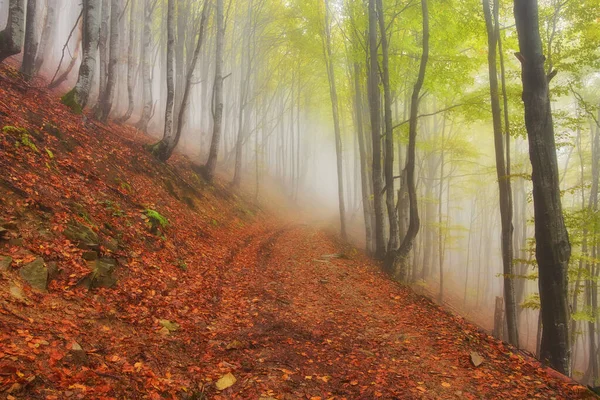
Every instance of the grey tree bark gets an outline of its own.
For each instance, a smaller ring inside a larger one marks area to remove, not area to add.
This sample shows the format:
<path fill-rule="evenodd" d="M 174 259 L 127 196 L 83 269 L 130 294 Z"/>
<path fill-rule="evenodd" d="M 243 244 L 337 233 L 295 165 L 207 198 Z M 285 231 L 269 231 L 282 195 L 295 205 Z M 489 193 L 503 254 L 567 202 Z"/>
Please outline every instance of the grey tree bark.
<path fill-rule="evenodd" d="M 119 20 L 120 16 L 121 0 L 111 0 L 110 17 L 109 55 L 106 82 L 106 86 L 99 100 L 99 105 L 96 111 L 96 118 L 103 122 L 107 121 L 112 109 L 113 100 L 117 78 L 117 67 L 119 51 Z"/>
<path fill-rule="evenodd" d="M 153 39 L 151 30 L 152 16 L 157 2 L 152 0 L 144 0 L 144 17 L 142 53 L 142 58 L 141 62 L 142 68 L 142 94 L 143 106 L 141 115 L 139 120 L 136 124 L 136 127 L 144 132 L 148 130 L 148 125 L 152 115 L 153 107 L 152 76 L 152 64 L 151 56 Z"/>
<path fill-rule="evenodd" d="M 385 153 L 384 170 L 386 190 L 386 202 L 389 225 L 389 238 L 387 250 L 388 252 L 397 250 L 399 239 L 399 224 L 395 204 L 394 173 L 393 175 L 394 161 L 394 145 L 392 115 L 391 105 L 392 101 L 392 97 L 390 84 L 389 61 L 389 47 L 383 9 L 382 0 L 377 0 L 378 16 L 382 53 L 382 83 L 384 90 L 384 115 L 385 137 Z"/>
<path fill-rule="evenodd" d="M 539 272 L 539 287 L 543 328 L 541 341 L 540 358 L 565 375 L 570 375 L 569 323 L 570 319 L 567 299 L 568 285 L 567 271 L 571 248 L 563 217 L 558 176 L 557 158 L 549 90 L 549 82 L 556 72 L 552 71 L 547 75 L 544 69 L 545 58 L 542 52 L 542 44 L 539 32 L 538 7 L 537 1 L 514 0 L 514 11 L 518 35 L 520 52 L 516 54 L 522 65 L 523 99 L 525 110 L 525 123 L 527 129 L 532 172 L 535 223 L 536 255 Z"/>
<path fill-rule="evenodd" d="M 0 32 L 0 62 L 4 61 L 6 58 L 20 53 L 24 36 L 25 18 L 23 0 L 9 0 L 9 9 L 7 25 L 5 29 Z"/>
<path fill-rule="evenodd" d="M 340 219 L 341 234 L 342 240 L 347 240 L 346 223 L 346 217 L 344 193 L 344 189 L 342 155 L 342 145 L 339 112 L 338 96 L 337 91 L 331 45 L 331 35 L 329 1 L 324 0 L 325 6 L 325 21 L 324 30 L 325 28 L 324 43 L 325 59 L 327 68 L 330 91 L 330 97 L 331 101 L 334 126 L 335 143 L 336 153 L 337 176 L 338 186 L 338 199 Z"/>
<path fill-rule="evenodd" d="M 56 0 L 46 0 L 46 14 L 44 18 L 44 24 L 39 44 L 33 72 L 36 74 L 41 70 L 48 55 L 48 53 L 52 47 L 52 42 L 55 38 L 56 28 L 58 23 L 56 11 L 56 7 L 57 3 Z"/>
<path fill-rule="evenodd" d="M 83 0 L 83 36 L 82 43 L 83 53 L 77 83 L 72 91 L 63 96 L 63 102 L 67 104 L 74 112 L 81 112 L 87 105 L 96 67 L 97 51 L 99 35 L 100 4 L 99 0 Z"/>
<path fill-rule="evenodd" d="M 421 0 L 422 18 L 422 51 L 418 76 L 412 92 L 409 125 L 409 141 L 407 150 L 406 177 L 409 199 L 409 209 L 410 213 L 408 230 L 397 251 L 393 252 L 393 257 L 386 257 L 386 262 L 393 262 L 393 266 L 385 267 L 389 270 L 399 271 L 399 277 L 402 281 L 406 279 L 406 265 L 408 257 L 413 245 L 413 242 L 420 228 L 420 221 L 418 211 L 418 203 L 415 180 L 416 146 L 416 142 L 420 93 L 424 82 L 429 54 L 429 16 L 427 0 Z"/>
<path fill-rule="evenodd" d="M 205 0 L 203 7 L 197 43 L 192 58 L 191 63 L 187 69 L 187 73 L 184 90 L 182 98 L 182 103 L 179 109 L 175 127 L 175 133 L 169 136 L 165 136 L 162 140 L 151 147 L 151 152 L 163 162 L 169 159 L 179 142 L 183 128 L 186 122 L 185 117 L 189 105 L 193 76 L 204 40 L 206 21 L 208 17 L 209 5 L 209 1 Z"/>
<path fill-rule="evenodd" d="M 35 61 L 38 49 L 38 33 L 36 27 L 36 21 L 38 9 L 37 4 L 39 0 L 27 0 L 25 39 L 23 53 L 23 58 L 20 70 L 26 80 L 32 79 L 35 74 Z"/>
<path fill-rule="evenodd" d="M 213 181 L 217 163 L 219 147 L 221 138 L 221 129 L 223 113 L 223 78 L 222 74 L 223 58 L 223 53 L 225 30 L 223 4 L 223 0 L 216 0 L 216 23 L 217 27 L 216 42 L 215 80 L 214 85 L 214 103 L 215 105 L 213 130 L 208 159 L 204 171 L 205 179 L 210 182 Z"/>
<path fill-rule="evenodd" d="M 124 115 L 119 118 L 117 122 L 123 123 L 130 119 L 134 109 L 135 84 L 136 54 L 136 18 L 135 9 L 136 0 L 129 0 L 130 13 L 129 20 L 129 37 L 128 52 L 127 77 L 128 107 Z"/>
<path fill-rule="evenodd" d="M 500 104 L 497 64 L 497 59 L 499 28 L 497 24 L 498 19 L 496 16 L 499 11 L 499 5 L 498 0 L 494 0 L 493 10 L 494 16 L 492 18 L 492 11 L 489 0 L 482 0 L 483 10 L 486 23 L 488 43 L 488 66 L 491 106 L 493 122 L 496 168 L 498 182 L 501 223 L 501 243 L 502 251 L 505 314 L 508 331 L 508 341 L 515 346 L 519 346 L 518 330 L 513 267 L 513 244 L 512 240 L 513 228 L 512 222 L 513 212 L 512 199 L 510 195 L 511 191 L 510 177 L 507 173 L 502 128 L 502 112 Z"/>
<path fill-rule="evenodd" d="M 381 150 L 381 104 L 379 84 L 378 41 L 377 29 L 378 31 L 378 21 L 376 7 L 376 0 L 369 0 L 369 26 L 368 30 L 369 40 L 369 57 L 370 61 L 368 83 L 368 88 L 370 111 L 372 146 L 372 169 L 373 199 L 375 219 L 375 257 L 379 259 L 384 259 L 386 252 L 386 247 L 384 233 L 384 218 L 382 192 L 383 190 L 382 173 Z"/>

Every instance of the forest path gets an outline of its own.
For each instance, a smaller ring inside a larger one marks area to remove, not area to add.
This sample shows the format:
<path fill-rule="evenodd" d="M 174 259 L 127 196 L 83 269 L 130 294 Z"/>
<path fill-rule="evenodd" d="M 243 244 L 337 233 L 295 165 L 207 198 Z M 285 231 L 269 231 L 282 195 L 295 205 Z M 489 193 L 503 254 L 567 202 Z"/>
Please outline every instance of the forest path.
<path fill-rule="evenodd" d="M 586 393 L 576 392 L 573 386 L 548 371 L 530 358 L 512 354 L 507 346 L 479 331 L 459 317 L 451 316 L 434 304 L 389 280 L 368 260 L 359 254 L 343 254 L 339 244 L 326 232 L 304 225 L 293 225 L 252 237 L 246 246 L 233 256 L 232 263 L 222 277 L 218 311 L 208 328 L 211 339 L 204 360 L 221 360 L 219 366 L 223 372 L 230 371 L 237 379 L 236 384 L 222 392 L 212 391 L 210 398 L 315 399 L 404 399 L 587 398 Z M 477 352 L 485 360 L 476 368 L 471 363 L 470 352 Z"/>

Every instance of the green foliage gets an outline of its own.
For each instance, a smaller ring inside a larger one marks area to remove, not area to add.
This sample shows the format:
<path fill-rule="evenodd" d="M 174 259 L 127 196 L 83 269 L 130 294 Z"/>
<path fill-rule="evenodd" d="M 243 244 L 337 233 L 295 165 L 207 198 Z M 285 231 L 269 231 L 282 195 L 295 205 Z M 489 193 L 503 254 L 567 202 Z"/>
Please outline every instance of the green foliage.
<path fill-rule="evenodd" d="M 159 228 L 164 229 L 169 226 L 169 222 L 167 218 L 162 215 L 157 211 L 152 209 L 147 209 L 142 212 L 147 218 L 147 223 L 152 233 L 156 233 Z"/>
<path fill-rule="evenodd" d="M 525 309 L 538 310 L 540 309 L 540 298 L 539 293 L 534 293 L 527 296 L 524 301 L 520 304 L 521 308 Z"/>

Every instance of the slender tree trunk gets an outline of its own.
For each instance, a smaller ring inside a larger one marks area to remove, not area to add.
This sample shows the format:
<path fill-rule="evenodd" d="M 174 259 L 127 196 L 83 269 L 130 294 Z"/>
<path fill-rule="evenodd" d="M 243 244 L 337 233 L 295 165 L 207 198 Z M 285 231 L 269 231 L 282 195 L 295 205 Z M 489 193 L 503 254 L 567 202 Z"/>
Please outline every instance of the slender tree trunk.
<path fill-rule="evenodd" d="M 95 73 L 98 42 L 99 36 L 100 0 L 83 0 L 83 36 L 82 45 L 83 53 L 77 83 L 72 91 L 63 96 L 63 102 L 69 106 L 75 113 L 81 113 L 87 104 Z"/>
<path fill-rule="evenodd" d="M 154 145 L 150 147 L 151 152 L 159 159 L 164 162 L 169 159 L 180 140 L 183 128 L 186 122 L 186 113 L 189 106 L 192 84 L 193 75 L 196 67 L 200 52 L 204 42 L 205 28 L 209 10 L 208 1 L 205 1 L 203 6 L 198 37 L 190 65 L 187 69 L 182 102 L 178 110 L 178 115 L 174 129 L 174 134 L 166 135 L 167 126 L 165 124 L 165 135 L 162 140 Z M 173 97 L 170 102 L 173 103 Z M 170 85 L 173 86 L 173 81 Z"/>
<path fill-rule="evenodd" d="M 514 11 L 519 41 L 520 53 L 517 54 L 522 66 L 523 100 L 525 107 L 525 121 L 528 134 L 530 157 L 533 171 L 532 176 L 535 219 L 536 254 L 539 271 L 539 287 L 543 329 L 541 341 L 540 358 L 549 362 L 554 369 L 566 375 L 570 375 L 569 314 L 567 297 L 568 285 L 567 272 L 571 249 L 563 217 L 558 176 L 557 158 L 549 91 L 549 82 L 555 71 L 546 76 L 544 69 L 545 58 L 542 52 L 542 46 L 539 30 L 537 1 L 514 0 Z"/>
<path fill-rule="evenodd" d="M 24 0 L 9 0 L 9 6 L 8 19 L 6 28 L 0 32 L 0 62 L 11 56 L 21 53 L 21 47 L 23 42 L 25 25 Z"/>
<path fill-rule="evenodd" d="M 499 191 L 499 197 L 501 220 L 501 235 L 503 270 L 505 313 L 508 330 L 508 342 L 515 346 L 519 346 L 514 284 L 512 235 L 513 231 L 512 220 L 512 206 L 510 178 L 507 174 L 506 170 L 504 146 L 502 132 L 502 112 L 500 104 L 497 64 L 497 54 L 499 31 L 499 27 L 494 25 L 499 18 L 492 18 L 492 11 L 489 0 L 483 0 L 482 4 L 487 28 L 488 46 L 488 65 L 491 106 L 492 112 L 497 175 Z M 499 12 L 498 0 L 494 0 L 494 15 Z"/>
<path fill-rule="evenodd" d="M 372 170 L 373 198 L 375 219 L 375 257 L 379 259 L 384 259 L 386 252 L 386 248 L 384 232 L 384 217 L 382 193 L 383 189 L 382 175 L 381 148 L 381 102 L 379 84 L 378 41 L 378 23 L 376 5 L 376 0 L 369 0 L 369 9 L 368 13 L 369 23 L 368 33 L 369 39 L 369 57 L 370 61 L 368 81 L 368 89 L 370 109 L 372 148 Z"/>
<path fill-rule="evenodd" d="M 128 52 L 127 75 L 128 108 L 122 117 L 117 120 L 118 123 L 124 123 L 133 115 L 135 95 L 135 83 L 136 55 L 136 18 L 136 7 L 135 9 L 136 0 L 129 0 L 130 13 L 129 20 L 129 39 Z"/>
<path fill-rule="evenodd" d="M 225 33 L 223 4 L 223 0 L 216 0 L 216 24 L 217 26 L 216 45 L 215 80 L 214 87 L 214 101 L 215 107 L 213 131 L 208 159 L 205 168 L 205 177 L 210 183 L 214 179 L 214 175 L 216 167 L 221 136 L 221 128 L 223 112 L 223 79 L 222 72 L 224 39 Z"/>
<path fill-rule="evenodd" d="M 142 94 L 143 104 L 142 113 L 139 120 L 136 124 L 136 127 L 144 132 L 148 130 L 148 125 L 152 115 L 153 105 L 152 80 L 152 67 L 151 63 L 152 41 L 152 31 L 151 33 L 152 16 L 154 9 L 151 5 L 151 0 L 144 0 L 144 17 L 142 53 L 142 58 L 141 62 L 142 68 Z"/>
<path fill-rule="evenodd" d="M 109 48 L 108 43 L 110 31 L 110 0 L 101 0 L 101 15 L 99 37 L 98 44 L 99 58 L 98 95 L 99 101 L 103 98 L 107 80 L 108 72 L 108 66 Z"/>
<path fill-rule="evenodd" d="M 119 30 L 120 4 L 121 0 L 111 0 L 109 52 L 108 67 L 107 71 L 106 86 L 99 100 L 99 103 L 95 117 L 102 122 L 106 122 L 111 113 L 117 78 L 117 71 L 119 40 Z"/>
<path fill-rule="evenodd" d="M 38 36 L 36 26 L 36 21 L 38 9 L 37 4 L 39 0 L 27 0 L 26 28 L 25 29 L 25 39 L 23 53 L 23 58 L 20 70 L 26 80 L 33 78 L 35 71 L 35 63 L 38 47 Z"/>
<path fill-rule="evenodd" d="M 358 137 L 358 141 L 360 164 L 361 184 L 364 221 L 365 225 L 366 247 L 368 253 L 371 254 L 373 250 L 372 235 L 372 214 L 371 197 L 368 173 L 367 156 L 365 146 L 365 138 L 363 114 L 361 75 L 360 65 L 354 62 L 354 88 L 355 94 L 354 99 L 356 127 L 356 133 Z"/>
<path fill-rule="evenodd" d="M 44 24 L 36 57 L 33 71 L 34 75 L 40 72 L 48 54 L 52 46 L 53 41 L 56 40 L 55 36 L 57 24 L 56 5 L 56 0 L 46 0 L 46 13 L 44 19 Z"/>
<path fill-rule="evenodd" d="M 418 113 L 421 89 L 425 78 L 426 69 L 429 56 L 429 17 L 427 0 L 421 0 L 423 35 L 423 46 L 418 77 L 413 89 L 411 100 L 411 107 L 409 125 L 409 142 L 407 152 L 407 161 L 406 165 L 407 183 L 410 206 L 409 228 L 398 250 L 394 252 L 392 257 L 388 257 L 386 261 L 393 263 L 393 270 L 399 271 L 401 280 L 405 279 L 406 269 L 406 262 L 413 245 L 413 242 L 420 228 L 420 221 L 418 213 L 418 203 L 415 180 L 416 146 L 416 142 L 418 118 Z"/>
<path fill-rule="evenodd" d="M 174 56 L 175 34 L 175 0 L 168 0 L 167 19 L 167 39 L 166 72 L 166 80 L 167 94 L 163 135 L 163 139 L 160 143 L 168 143 L 173 140 L 172 136 L 173 126 L 174 100 L 175 96 L 174 77 Z M 166 152 L 167 146 L 159 146 L 155 146 L 153 153 L 159 160 L 164 161 L 168 158 Z"/>
<path fill-rule="evenodd" d="M 388 252 L 392 252 L 397 249 L 399 240 L 399 230 L 397 214 L 395 206 L 395 199 L 394 176 L 393 172 L 394 164 L 394 142 L 391 105 L 392 99 L 390 83 L 389 62 L 389 48 L 386 28 L 385 24 L 382 0 L 377 0 L 378 18 L 382 52 L 382 82 L 384 90 L 384 115 L 385 137 L 385 153 L 384 170 L 386 190 L 386 202 L 389 225 L 389 239 L 387 248 Z"/>
<path fill-rule="evenodd" d="M 343 240 L 347 240 L 344 189 L 342 144 L 338 104 L 338 98 L 334 68 L 334 61 L 332 55 L 329 11 L 329 0 L 324 0 L 325 4 L 325 34 L 324 41 L 325 59 L 327 67 L 334 126 L 337 171 L 338 191 L 338 196 L 340 220 L 341 234 Z"/>

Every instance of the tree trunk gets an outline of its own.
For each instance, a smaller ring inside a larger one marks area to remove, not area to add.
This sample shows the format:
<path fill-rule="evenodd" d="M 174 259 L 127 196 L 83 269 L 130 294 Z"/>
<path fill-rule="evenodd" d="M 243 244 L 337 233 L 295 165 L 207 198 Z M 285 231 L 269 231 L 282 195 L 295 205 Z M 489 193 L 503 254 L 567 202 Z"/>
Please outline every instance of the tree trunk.
<path fill-rule="evenodd" d="M 106 87 L 109 51 L 107 43 L 108 43 L 110 31 L 110 0 L 101 0 L 101 15 L 99 37 L 98 43 L 99 59 L 99 75 L 98 79 L 99 83 L 98 90 L 99 91 L 98 96 L 99 101 L 103 98 Z"/>
<path fill-rule="evenodd" d="M 356 119 L 356 133 L 358 137 L 358 142 L 360 162 L 361 185 L 364 221 L 365 225 L 366 247 L 367 251 L 371 256 L 373 251 L 372 234 L 372 211 L 370 185 L 367 162 L 368 158 L 365 146 L 364 118 L 363 110 L 361 78 L 361 71 L 359 63 L 354 63 L 354 102 Z"/>
<path fill-rule="evenodd" d="M 142 53 L 142 91 L 143 107 L 140 119 L 136 124 L 136 127 L 146 133 L 152 113 L 153 107 L 152 78 L 151 52 L 152 50 L 152 37 L 151 26 L 154 7 L 149 4 L 151 0 L 144 0 L 144 19 Z"/>
<path fill-rule="evenodd" d="M 368 81 L 368 89 L 370 109 L 372 148 L 372 172 L 373 194 L 375 221 L 375 257 L 379 259 L 384 259 L 386 252 L 386 247 L 384 233 L 384 218 L 382 192 L 383 190 L 382 173 L 381 152 L 381 104 L 379 84 L 378 41 L 377 29 L 378 31 L 378 23 L 376 7 L 376 0 L 369 0 L 369 43 L 370 63 Z"/>
<path fill-rule="evenodd" d="M 325 0 L 325 36 L 324 41 L 325 59 L 327 68 L 334 126 L 338 187 L 338 194 L 341 234 L 343 240 L 347 240 L 346 223 L 345 209 L 342 155 L 342 146 L 337 89 L 336 85 L 334 67 L 334 62 L 332 57 L 331 40 L 329 13 L 329 0 Z"/>
<path fill-rule="evenodd" d="M 35 71 L 35 63 L 38 47 L 38 38 L 36 26 L 36 20 L 38 8 L 37 6 L 38 0 L 27 0 L 26 22 L 24 47 L 23 52 L 23 58 L 20 70 L 26 80 L 33 78 Z"/>
<path fill-rule="evenodd" d="M 75 113 L 81 113 L 84 108 L 87 105 L 96 67 L 96 60 L 99 35 L 100 5 L 99 0 L 83 0 L 83 34 L 82 47 L 83 51 L 81 64 L 79 70 L 78 79 L 74 89 L 63 97 L 63 102 L 69 106 Z"/>
<path fill-rule="evenodd" d="M 491 106 L 492 111 L 497 179 L 498 179 L 500 211 L 501 219 L 501 243 L 502 251 L 505 312 L 507 326 L 508 342 L 515 346 L 519 347 L 516 312 L 515 293 L 513 273 L 513 250 L 512 236 L 513 230 L 512 221 L 513 213 L 512 206 L 510 178 L 506 171 L 505 156 L 502 129 L 502 112 L 500 104 L 497 64 L 497 52 L 499 32 L 499 27 L 494 25 L 499 18 L 492 19 L 492 13 L 489 0 L 483 0 L 482 4 L 486 23 L 488 43 L 488 65 Z M 498 0 L 494 0 L 494 15 L 499 12 Z"/>
<path fill-rule="evenodd" d="M 549 362 L 554 369 L 566 375 L 570 375 L 569 312 L 567 299 L 568 283 L 567 272 L 571 249 L 563 217 L 561 204 L 556 150 L 549 91 L 549 81 L 556 72 L 552 71 L 547 77 L 544 68 L 545 58 L 542 53 L 542 45 L 539 32 L 538 11 L 537 1 L 514 0 L 514 11 L 519 41 L 520 53 L 517 54 L 522 66 L 523 100 L 525 107 L 525 120 L 529 141 L 529 149 L 532 168 L 533 193 L 535 220 L 536 255 L 539 271 L 539 287 L 543 329 L 541 341 L 540 358 Z"/>
<path fill-rule="evenodd" d="M 162 140 L 151 147 L 151 152 L 163 162 L 167 161 L 171 156 L 174 150 L 178 144 L 182 133 L 183 127 L 186 122 L 185 116 L 189 105 L 193 76 L 204 40 L 205 28 L 209 10 L 208 1 L 205 1 L 203 6 L 197 43 L 192 58 L 191 63 L 187 70 L 185 83 L 181 106 L 179 107 L 178 116 L 176 120 L 175 131 L 173 135 L 165 136 Z M 165 124 L 165 132 L 167 127 Z"/>
<path fill-rule="evenodd" d="M 422 13 L 423 39 L 423 46 L 418 77 L 413 89 L 411 100 L 411 106 L 409 124 L 409 142 L 407 152 L 406 173 L 410 207 L 409 227 L 405 236 L 398 250 L 392 253 L 392 256 L 387 258 L 386 262 L 393 263 L 393 266 L 388 268 L 400 272 L 400 280 L 405 279 L 407 258 L 412 248 L 413 242 L 420 228 L 420 222 L 418 212 L 418 203 L 415 180 L 416 144 L 418 117 L 418 113 L 421 89 L 425 78 L 426 69 L 429 56 L 429 17 L 427 0 L 421 0 Z"/>
<path fill-rule="evenodd" d="M 133 113 L 134 107 L 135 93 L 134 91 L 135 87 L 136 51 L 135 53 L 136 45 L 136 19 L 135 8 L 136 0 L 129 0 L 130 13 L 129 20 L 129 39 L 128 52 L 127 75 L 128 108 L 122 117 L 118 119 L 117 123 L 124 123 L 130 118 Z"/>
<path fill-rule="evenodd" d="M 23 0 L 9 0 L 9 6 L 8 19 L 6 28 L 0 32 L 0 62 L 4 61 L 6 58 L 20 53 L 24 35 L 25 17 Z"/>
<path fill-rule="evenodd" d="M 384 90 L 384 115 L 385 137 L 385 147 L 384 170 L 386 190 L 386 202 L 389 225 L 389 238 L 387 251 L 392 252 L 396 250 L 398 246 L 399 236 L 399 224 L 395 204 L 395 194 L 393 169 L 394 165 L 394 149 L 392 115 L 391 105 L 392 99 L 390 83 L 389 62 L 389 48 L 386 28 L 385 24 L 382 0 L 377 0 L 378 18 L 382 52 L 382 82 Z"/>
<path fill-rule="evenodd" d="M 217 27 L 216 42 L 215 82 L 214 83 L 214 103 L 215 105 L 213 131 L 208 159 L 204 171 L 206 180 L 210 182 L 214 179 L 214 175 L 216 167 L 221 136 L 221 130 L 223 111 L 223 79 L 222 72 L 224 39 L 225 33 L 223 5 L 223 0 L 216 0 L 216 23 Z"/>
<path fill-rule="evenodd" d="M 111 112 L 117 77 L 117 70 L 119 42 L 119 30 L 120 4 L 121 0 L 111 0 L 110 27 L 109 52 L 109 57 L 106 81 L 106 87 L 99 101 L 99 107 L 97 108 L 96 117 L 99 121 L 106 122 Z"/>
<path fill-rule="evenodd" d="M 44 25 L 39 44 L 33 72 L 36 74 L 40 72 L 45 61 L 50 51 L 53 47 L 51 43 L 56 39 L 55 36 L 57 24 L 56 5 L 56 0 L 46 0 L 46 14 L 44 18 Z"/>

